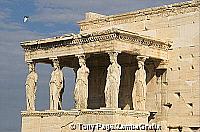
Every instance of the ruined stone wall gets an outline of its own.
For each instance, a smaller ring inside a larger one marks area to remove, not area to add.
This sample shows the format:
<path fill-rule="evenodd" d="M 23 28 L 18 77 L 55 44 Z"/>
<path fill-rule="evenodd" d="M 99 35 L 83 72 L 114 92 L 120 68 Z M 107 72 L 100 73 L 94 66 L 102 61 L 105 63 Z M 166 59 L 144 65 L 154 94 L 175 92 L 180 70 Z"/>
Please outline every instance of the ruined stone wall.
<path fill-rule="evenodd" d="M 199 77 L 200 77 L 199 64 L 200 63 L 199 58 L 199 51 L 200 53 L 199 44 L 200 33 L 199 24 L 199 12 L 190 12 L 192 13 L 181 14 L 173 16 L 162 18 L 159 17 L 148 21 L 152 21 L 145 27 L 150 30 L 144 31 L 135 31 L 138 33 L 158 38 L 167 41 L 173 41 L 172 46 L 169 52 L 169 62 L 168 66 L 166 80 L 167 78 L 167 84 L 161 84 L 163 89 L 166 89 L 164 93 L 161 93 L 161 96 L 164 96 L 163 100 L 165 100 L 161 105 L 162 110 L 161 113 L 162 118 L 157 117 L 156 119 L 161 120 L 165 120 L 168 122 L 168 126 L 174 127 L 181 126 L 192 127 L 196 126 L 200 126 L 200 120 L 199 116 L 200 112 L 199 109 L 200 95 L 199 97 L 200 92 Z M 156 96 L 160 94 L 155 90 L 147 90 L 149 91 L 147 95 L 152 96 L 149 98 L 155 98 L 156 102 Z M 168 103 L 171 104 L 171 109 L 170 106 L 163 106 Z M 151 101 L 146 104 L 151 106 Z M 155 81 L 152 80 L 152 83 L 155 83 Z M 155 94 L 152 93 L 155 92 Z"/>

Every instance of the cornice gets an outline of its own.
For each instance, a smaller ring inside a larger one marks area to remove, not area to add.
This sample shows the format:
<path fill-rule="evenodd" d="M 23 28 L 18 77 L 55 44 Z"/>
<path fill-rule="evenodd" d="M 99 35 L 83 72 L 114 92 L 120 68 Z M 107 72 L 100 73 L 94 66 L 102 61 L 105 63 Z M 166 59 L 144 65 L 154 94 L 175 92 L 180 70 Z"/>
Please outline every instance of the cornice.
<path fill-rule="evenodd" d="M 105 31 L 94 32 L 90 34 L 77 34 L 67 38 L 65 36 L 61 36 L 56 38 L 50 38 L 39 40 L 37 40 L 22 42 L 21 45 L 25 50 L 26 51 L 46 50 L 53 48 L 55 48 L 65 46 L 69 46 L 78 45 L 87 44 L 91 42 L 102 42 L 114 40 L 126 42 L 130 43 L 137 44 L 154 48 L 157 48 L 163 50 L 168 50 L 170 46 L 171 45 L 167 42 L 163 42 L 160 40 L 156 39 L 146 36 L 141 35 L 127 31 L 114 28 L 106 30 L 103 30 Z"/>

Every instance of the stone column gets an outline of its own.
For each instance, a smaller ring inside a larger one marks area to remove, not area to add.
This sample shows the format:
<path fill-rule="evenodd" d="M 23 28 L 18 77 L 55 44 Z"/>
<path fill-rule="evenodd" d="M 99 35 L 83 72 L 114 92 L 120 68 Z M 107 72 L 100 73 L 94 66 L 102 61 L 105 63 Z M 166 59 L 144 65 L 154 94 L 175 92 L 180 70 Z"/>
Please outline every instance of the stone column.
<path fill-rule="evenodd" d="M 132 96 L 133 102 L 133 106 L 134 110 L 140 110 L 144 111 L 145 110 L 146 96 L 146 72 L 144 68 L 144 66 L 145 60 L 149 57 L 143 56 L 137 56 L 138 64 L 138 68 L 135 74 L 135 78 L 133 91 Z"/>
<path fill-rule="evenodd" d="M 64 91 L 64 77 L 61 69 L 60 66 L 59 62 L 57 58 L 53 58 L 52 60 L 53 64 L 53 70 L 51 75 L 50 84 L 49 82 L 50 90 L 50 110 L 61 110 L 62 108 L 62 95 Z"/>
<path fill-rule="evenodd" d="M 109 53 L 110 61 L 111 63 L 107 69 L 107 75 L 105 89 L 104 94 L 105 92 L 105 103 L 107 108 L 118 108 L 118 98 L 120 82 L 121 70 L 121 66 L 117 63 L 117 59 L 118 53 L 116 52 L 111 52 L 113 53 Z"/>
<path fill-rule="evenodd" d="M 76 82 L 74 90 L 75 107 L 77 109 L 87 109 L 88 103 L 87 105 L 88 97 L 88 82 L 89 70 L 86 66 L 86 60 L 85 55 L 77 55 L 78 59 L 79 59 L 79 63 L 80 67 L 77 71 L 76 78 Z"/>
<path fill-rule="evenodd" d="M 38 76 L 36 72 L 35 71 L 35 63 L 31 61 L 31 62 L 26 63 L 28 64 L 29 75 L 28 73 L 27 79 L 25 84 L 26 88 L 26 95 L 27 107 L 27 111 L 35 111 L 35 105 L 36 93 L 37 89 L 36 84 L 37 84 Z"/>

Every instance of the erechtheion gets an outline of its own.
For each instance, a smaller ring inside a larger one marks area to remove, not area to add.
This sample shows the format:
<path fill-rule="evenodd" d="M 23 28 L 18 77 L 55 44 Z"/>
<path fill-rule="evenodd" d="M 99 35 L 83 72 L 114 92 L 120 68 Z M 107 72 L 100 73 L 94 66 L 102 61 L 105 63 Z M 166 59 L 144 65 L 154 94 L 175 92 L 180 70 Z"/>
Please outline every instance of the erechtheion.
<path fill-rule="evenodd" d="M 27 110 L 22 112 L 22 132 L 63 132 L 100 131 L 105 132 L 105 130 L 92 129 L 89 124 L 98 124 L 100 129 L 102 124 L 120 124 L 124 125 L 131 124 L 156 124 L 162 127 L 156 131 L 169 132 L 195 132 L 200 131 L 200 46 L 200 1 L 196 0 L 158 7 L 151 8 L 120 14 L 107 16 L 92 12 L 86 13 L 85 19 L 79 22 L 80 30 L 80 34 L 66 34 L 57 37 L 21 42 L 23 48 L 25 53 L 25 60 L 28 65 L 29 72 L 27 77 L 26 84 Z M 49 84 L 50 94 L 49 110 L 39 111 L 35 107 L 35 103 L 37 88 L 37 84 L 39 77 L 35 68 L 39 62 L 48 65 L 52 65 L 52 72 Z M 62 104 L 68 100 L 62 100 L 64 86 L 64 82 L 62 68 L 67 67 L 73 68 L 76 75 L 75 81 L 74 96 L 75 104 L 74 109 L 66 110 L 62 109 Z M 121 130 L 110 129 L 109 131 L 116 132 Z M 155 130 L 136 130 L 139 131 L 149 131 L 155 132 Z M 123 128 L 122 132 L 131 131 Z"/>

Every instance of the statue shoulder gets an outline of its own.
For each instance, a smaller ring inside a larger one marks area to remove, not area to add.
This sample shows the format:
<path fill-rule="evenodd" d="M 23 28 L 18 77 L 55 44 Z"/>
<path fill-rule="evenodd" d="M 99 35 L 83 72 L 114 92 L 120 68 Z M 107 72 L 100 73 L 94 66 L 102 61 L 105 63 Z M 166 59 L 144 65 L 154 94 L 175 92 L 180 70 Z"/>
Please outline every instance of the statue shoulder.
<path fill-rule="evenodd" d="M 63 75 L 63 74 L 62 70 L 59 70 L 59 73 L 62 77 Z"/>
<path fill-rule="evenodd" d="M 121 70 L 121 66 L 118 64 L 117 63 L 117 67 Z"/>
<path fill-rule="evenodd" d="M 109 65 L 107 69 L 109 69 L 107 70 L 111 69 L 112 65 Z"/>
<path fill-rule="evenodd" d="M 90 72 L 88 67 L 85 67 L 85 68 L 88 74 Z"/>
<path fill-rule="evenodd" d="M 38 77 L 38 75 L 35 71 L 34 74 L 34 76 Z"/>

